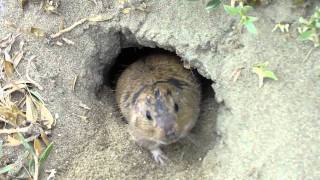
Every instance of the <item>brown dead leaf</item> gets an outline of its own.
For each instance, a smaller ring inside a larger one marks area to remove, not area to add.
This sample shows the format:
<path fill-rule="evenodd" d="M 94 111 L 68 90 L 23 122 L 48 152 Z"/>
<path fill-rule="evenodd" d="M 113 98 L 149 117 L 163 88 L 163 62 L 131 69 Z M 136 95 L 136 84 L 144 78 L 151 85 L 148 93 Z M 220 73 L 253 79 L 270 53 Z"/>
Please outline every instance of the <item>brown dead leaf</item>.
<path fill-rule="evenodd" d="M 7 36 L 0 40 L 0 48 L 4 48 L 7 47 L 7 46 L 10 42 L 10 37 L 13 35 L 11 33 L 7 35 Z"/>
<path fill-rule="evenodd" d="M 17 27 L 14 23 L 8 20 L 4 20 L 4 26 L 7 28 L 11 28 L 16 29 Z"/>
<path fill-rule="evenodd" d="M 7 144 L 10 146 L 16 146 L 21 144 L 20 140 L 18 138 L 12 137 L 14 135 L 8 135 L 7 138 Z"/>
<path fill-rule="evenodd" d="M 50 111 L 46 108 L 44 104 L 38 101 L 36 102 L 37 106 L 37 107 L 40 112 L 40 120 L 44 122 L 42 123 L 49 129 L 51 129 L 53 124 L 54 124 L 55 121 Z"/>
<path fill-rule="evenodd" d="M 37 138 L 34 140 L 34 149 L 37 156 L 39 157 L 42 152 L 43 149 L 42 148 L 40 140 Z"/>
<path fill-rule="evenodd" d="M 46 145 L 47 146 L 48 146 L 50 142 L 49 143 L 48 137 L 45 132 L 42 131 L 41 133 L 41 137 L 43 141 Z"/>
<path fill-rule="evenodd" d="M 59 31 L 63 30 L 65 27 L 65 23 L 63 18 L 61 18 L 61 21 L 59 25 Z"/>
<path fill-rule="evenodd" d="M 12 63 L 8 61 L 4 61 L 4 70 L 7 77 L 10 78 L 13 76 L 14 71 L 14 67 Z"/>
<path fill-rule="evenodd" d="M 44 4 L 43 9 L 44 11 L 50 14 L 51 13 L 55 14 L 59 14 L 57 10 L 59 5 L 58 3 L 54 3 L 53 1 L 46 1 Z"/>
<path fill-rule="evenodd" d="M 13 62 L 13 67 L 16 68 L 18 66 L 24 55 L 24 51 L 21 51 L 17 52 L 14 56 L 12 60 Z"/>
<path fill-rule="evenodd" d="M 10 105 L 6 106 L 0 106 L 0 113 L 6 120 L 15 125 L 17 125 L 18 115 L 19 117 L 19 115 L 24 117 L 25 116 L 24 114 L 17 106 L 13 105 Z"/>
<path fill-rule="evenodd" d="M 31 27 L 30 29 L 30 33 L 31 33 L 35 36 L 39 38 L 41 38 L 45 36 L 45 32 L 41 29 L 36 27 Z"/>
<path fill-rule="evenodd" d="M 131 9 L 132 8 L 124 8 L 124 10 L 123 8 L 121 12 L 124 14 L 129 14 Z"/>
<path fill-rule="evenodd" d="M 24 89 L 28 86 L 30 86 L 34 85 L 31 81 L 23 80 L 16 80 L 18 81 L 9 82 L 11 83 L 7 84 L 3 87 L 1 88 L 5 91 L 12 89 L 16 89 L 16 90 L 20 89 Z"/>
<path fill-rule="evenodd" d="M 37 111 L 37 110 L 30 96 L 28 94 L 26 97 L 26 119 L 31 122 L 34 123 L 36 123 L 38 114 Z"/>
<path fill-rule="evenodd" d="M 19 5 L 23 10 L 25 7 L 28 2 L 28 0 L 18 0 Z"/>
<path fill-rule="evenodd" d="M 15 39 L 21 35 L 22 34 L 15 34 L 17 35 L 10 34 L 9 35 L 4 38 L 5 39 L 0 40 L 0 48 L 5 48 L 5 52 L 10 52 L 12 44 L 17 40 Z"/>

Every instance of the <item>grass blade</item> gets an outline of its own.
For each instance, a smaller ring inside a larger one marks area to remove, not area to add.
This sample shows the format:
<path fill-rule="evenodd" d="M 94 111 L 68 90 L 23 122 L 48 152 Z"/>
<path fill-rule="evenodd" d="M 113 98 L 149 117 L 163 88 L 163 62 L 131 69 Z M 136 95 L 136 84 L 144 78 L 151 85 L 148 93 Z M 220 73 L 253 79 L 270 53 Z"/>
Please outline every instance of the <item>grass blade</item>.
<path fill-rule="evenodd" d="M 18 133 L 20 139 L 22 143 L 26 150 L 28 150 L 28 152 L 30 152 L 33 156 L 37 156 L 36 155 L 32 147 L 25 139 L 21 133 Z"/>
<path fill-rule="evenodd" d="M 2 174 L 12 171 L 14 168 L 14 164 L 9 164 L 11 165 L 8 165 L 0 169 L 0 174 Z"/>
<path fill-rule="evenodd" d="M 51 142 L 46 148 L 41 155 L 40 154 L 39 161 L 40 165 L 43 164 L 48 157 L 53 148 L 53 142 Z"/>

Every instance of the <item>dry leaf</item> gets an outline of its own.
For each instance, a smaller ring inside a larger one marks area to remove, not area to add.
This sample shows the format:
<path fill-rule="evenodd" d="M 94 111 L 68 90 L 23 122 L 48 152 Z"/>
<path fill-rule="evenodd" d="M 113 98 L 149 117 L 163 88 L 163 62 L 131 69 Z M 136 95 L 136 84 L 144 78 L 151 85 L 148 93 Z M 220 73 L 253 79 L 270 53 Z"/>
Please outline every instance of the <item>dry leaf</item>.
<path fill-rule="evenodd" d="M 11 105 L 7 106 L 0 106 L 0 113 L 5 119 L 9 121 L 13 124 L 17 125 L 17 121 L 18 115 L 20 115 L 24 116 L 24 115 L 19 108 L 14 105 Z"/>
<path fill-rule="evenodd" d="M 113 16 L 109 15 L 99 15 L 95 16 L 92 16 L 88 18 L 88 21 L 93 22 L 100 22 L 109 20 L 113 18 Z"/>
<path fill-rule="evenodd" d="M 64 19 L 62 18 L 61 17 L 61 21 L 59 25 L 59 31 L 63 30 L 65 27 Z"/>
<path fill-rule="evenodd" d="M 46 1 L 43 7 L 44 11 L 48 13 L 50 13 L 59 14 L 57 10 L 58 6 L 58 5 L 51 3 Z"/>
<path fill-rule="evenodd" d="M 23 10 L 24 8 L 28 2 L 28 0 L 18 0 L 19 5 Z"/>
<path fill-rule="evenodd" d="M 43 149 L 42 148 L 40 140 L 37 138 L 34 140 L 34 149 L 37 156 L 39 157 L 42 152 Z"/>
<path fill-rule="evenodd" d="M 7 35 L 7 36 L 0 40 L 0 48 L 4 48 L 8 46 L 8 44 L 10 44 L 11 39 L 10 39 L 12 36 L 11 32 L 10 34 Z"/>
<path fill-rule="evenodd" d="M 4 26 L 7 28 L 11 28 L 16 29 L 17 27 L 13 22 L 6 20 L 4 20 Z"/>
<path fill-rule="evenodd" d="M 11 78 L 13 75 L 14 71 L 14 67 L 12 63 L 8 61 L 4 61 L 4 70 L 7 77 Z"/>
<path fill-rule="evenodd" d="M 49 129 L 51 129 L 53 124 L 54 124 L 55 121 L 52 115 L 49 110 L 45 107 L 45 105 L 38 101 L 37 104 L 39 106 L 37 106 L 40 112 L 40 114 L 41 118 L 40 116 L 41 121 L 44 121 L 44 125 Z"/>
<path fill-rule="evenodd" d="M 8 135 L 7 138 L 7 144 L 10 146 L 16 146 L 21 144 L 20 140 L 13 137 L 10 136 L 12 135 Z"/>
<path fill-rule="evenodd" d="M 41 133 L 41 137 L 43 141 L 46 145 L 47 147 L 49 144 L 48 136 L 46 135 L 47 134 L 42 131 Z"/>
<path fill-rule="evenodd" d="M 16 68 L 22 59 L 24 55 L 24 52 L 23 51 L 19 51 L 19 52 L 15 54 L 12 60 L 13 62 L 13 67 Z"/>
<path fill-rule="evenodd" d="M 127 14 L 130 13 L 131 8 L 124 8 L 122 11 L 123 14 Z"/>
<path fill-rule="evenodd" d="M 40 37 L 44 37 L 45 36 L 45 32 L 39 28 L 33 27 L 31 27 L 30 32 L 34 35 L 39 38 Z"/>
<path fill-rule="evenodd" d="M 1 88 L 6 91 L 10 89 L 16 89 L 16 90 L 20 89 L 24 89 L 28 86 L 29 86 L 33 85 L 31 81 L 21 80 L 16 80 L 18 81 L 14 81 L 8 84 Z"/>
<path fill-rule="evenodd" d="M 28 94 L 26 97 L 26 119 L 31 122 L 34 123 L 36 123 L 37 119 L 37 110 L 30 96 Z"/>

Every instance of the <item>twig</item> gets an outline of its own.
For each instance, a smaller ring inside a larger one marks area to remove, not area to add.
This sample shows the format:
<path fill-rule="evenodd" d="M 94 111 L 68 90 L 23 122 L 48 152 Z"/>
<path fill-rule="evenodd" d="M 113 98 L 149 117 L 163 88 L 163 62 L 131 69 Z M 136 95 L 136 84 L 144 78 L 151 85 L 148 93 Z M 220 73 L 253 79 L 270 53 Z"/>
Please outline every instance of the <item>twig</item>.
<path fill-rule="evenodd" d="M 34 173 L 33 180 L 38 180 L 39 174 L 39 165 L 38 156 L 36 155 L 32 156 L 34 157 L 35 169 Z"/>
<path fill-rule="evenodd" d="M 74 93 L 76 84 L 78 77 L 78 76 L 77 74 L 74 78 L 72 86 L 72 90 Z"/>
<path fill-rule="evenodd" d="M 0 121 L 4 122 L 5 123 L 9 124 L 14 127 L 16 127 L 16 124 L 14 124 L 11 122 L 5 119 L 0 116 Z"/>
<path fill-rule="evenodd" d="M 309 50 L 306 56 L 303 61 L 303 62 L 307 61 L 307 60 L 310 56 L 312 52 L 315 48 L 314 46 L 313 48 Z"/>
<path fill-rule="evenodd" d="M 29 130 L 32 126 L 32 124 L 26 127 L 21 128 L 9 129 L 4 129 L 0 130 L 0 134 L 6 134 L 21 133 L 25 133 L 29 131 Z"/>
<path fill-rule="evenodd" d="M 67 32 L 70 32 L 71 30 L 84 23 L 89 19 L 86 18 L 84 18 L 76 22 L 72 25 L 71 26 L 64 29 L 54 34 L 50 35 L 51 36 L 49 37 L 53 39 L 58 37 Z"/>

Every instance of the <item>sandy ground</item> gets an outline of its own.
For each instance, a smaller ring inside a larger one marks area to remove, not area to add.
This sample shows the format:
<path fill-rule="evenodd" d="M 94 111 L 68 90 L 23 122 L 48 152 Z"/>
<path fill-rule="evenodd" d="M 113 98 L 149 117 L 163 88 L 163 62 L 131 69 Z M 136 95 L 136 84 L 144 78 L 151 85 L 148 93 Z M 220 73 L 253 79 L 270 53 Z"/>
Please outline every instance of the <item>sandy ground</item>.
<path fill-rule="evenodd" d="M 39 10 L 39 5 L 30 2 L 23 13 L 15 1 L 3 0 L 4 7 L 0 17 L 1 24 L 0 38 L 15 30 L 3 26 L 5 20 L 9 20 L 21 28 L 35 26 L 43 29 L 50 34 L 58 31 L 62 16 L 67 26 L 84 17 L 101 14 L 113 17 L 109 21 L 94 23 L 85 23 L 64 36 L 75 42 L 75 45 L 53 46 L 48 44 L 46 40 L 24 34 L 23 38 L 27 40 L 28 52 L 37 56 L 32 77 L 46 88 L 42 93 L 51 111 L 58 114 L 57 124 L 53 131 L 52 139 L 55 143 L 55 148 L 44 168 L 58 170 L 56 179 L 242 179 L 320 179 L 320 141 L 319 124 L 320 88 L 319 79 L 320 72 L 319 49 L 314 50 L 307 60 L 303 60 L 313 44 L 297 42 L 296 37 L 297 18 L 310 14 L 319 2 L 314 1 L 309 8 L 296 8 L 292 6 L 291 0 L 275 1 L 267 5 L 256 8 L 251 14 L 260 17 L 256 24 L 260 34 L 254 36 L 244 31 L 238 34 L 233 28 L 237 22 L 234 18 L 227 15 L 222 8 L 209 13 L 205 11 L 203 2 L 196 2 L 163 0 L 159 1 L 148 1 L 146 10 L 133 10 L 128 14 L 120 13 L 118 1 L 97 0 L 97 5 L 88 0 L 61 0 L 60 15 L 48 15 Z M 187 139 L 163 149 L 171 160 L 167 166 L 160 167 L 151 159 L 150 154 L 132 142 L 115 104 L 114 93 L 109 87 L 103 85 L 103 71 L 115 64 L 114 60 L 123 48 L 134 46 L 158 47 L 175 52 L 199 71 L 204 76 L 216 82 L 212 85 L 215 95 L 210 88 L 206 88 L 201 115 L 193 133 L 192 139 L 196 139 L 196 144 Z M 262 88 L 258 88 L 258 77 L 251 72 L 252 65 L 269 61 L 269 67 L 278 75 L 279 81 L 267 80 Z M 292 23 L 290 36 L 277 32 L 271 33 L 275 22 L 285 21 Z M 234 83 L 230 80 L 231 73 L 238 67 L 244 67 L 238 81 Z M 83 102 L 92 109 L 88 112 L 78 106 Z M 74 92 L 71 87 L 73 80 L 78 75 L 78 79 Z M 23 72 L 26 62 L 22 62 L 19 68 Z M 88 116 L 86 120 L 80 118 L 76 115 Z M 43 173 L 40 178 L 44 179 L 47 175 Z"/>

